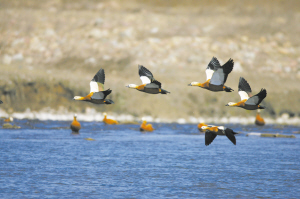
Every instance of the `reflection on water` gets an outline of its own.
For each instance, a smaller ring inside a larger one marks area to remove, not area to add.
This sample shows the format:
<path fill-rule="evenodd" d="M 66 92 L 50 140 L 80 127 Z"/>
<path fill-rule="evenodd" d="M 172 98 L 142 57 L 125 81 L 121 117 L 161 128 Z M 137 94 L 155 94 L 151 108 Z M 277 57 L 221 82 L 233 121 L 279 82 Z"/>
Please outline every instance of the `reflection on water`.
<path fill-rule="evenodd" d="M 71 134 L 71 130 L 68 129 L 70 122 L 48 121 L 32 121 L 20 120 L 15 122 L 23 129 L 10 130 L 0 129 L 0 159 L 1 163 L 0 172 L 0 194 L 1 198 L 39 197 L 80 198 L 84 197 L 95 198 L 160 198 L 165 197 L 194 198 L 253 198 L 257 197 L 286 198 L 297 198 L 300 194 L 299 188 L 300 182 L 300 158 L 298 154 L 300 147 L 299 139 L 277 138 L 245 137 L 245 133 L 252 132 L 278 133 L 289 134 L 294 131 L 299 131 L 299 128 L 291 126 L 282 126 L 285 128 L 277 128 L 273 126 L 260 127 L 227 125 L 242 134 L 236 136 L 237 142 L 236 147 L 224 136 L 218 136 L 210 146 L 204 146 L 204 134 L 198 134 L 197 125 L 187 124 L 183 125 L 175 124 L 154 124 L 155 132 L 145 134 L 139 133 L 139 125 L 128 125 L 108 126 L 95 122 L 81 122 L 82 129 L 78 135 Z M 85 140 L 91 137 L 94 141 Z"/>

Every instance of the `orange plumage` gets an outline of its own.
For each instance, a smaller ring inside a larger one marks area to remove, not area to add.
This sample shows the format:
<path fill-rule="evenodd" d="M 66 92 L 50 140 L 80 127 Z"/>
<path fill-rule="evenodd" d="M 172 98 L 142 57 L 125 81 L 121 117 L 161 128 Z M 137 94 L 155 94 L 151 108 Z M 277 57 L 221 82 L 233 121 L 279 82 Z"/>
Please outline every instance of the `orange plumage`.
<path fill-rule="evenodd" d="M 150 131 L 150 132 L 154 130 L 154 129 L 151 124 L 147 124 L 147 121 L 144 120 L 140 127 L 140 131 Z"/>
<path fill-rule="evenodd" d="M 259 126 L 264 126 L 265 125 L 265 121 L 264 120 L 260 115 L 259 110 L 256 115 L 256 117 L 255 124 Z"/>
<path fill-rule="evenodd" d="M 109 125 L 118 124 L 118 121 L 111 119 L 107 119 L 107 115 L 108 114 L 104 113 L 104 117 L 103 121 L 104 123 Z"/>
<path fill-rule="evenodd" d="M 74 119 L 70 126 L 70 127 L 72 131 L 73 132 L 78 133 L 81 128 L 81 126 L 79 122 L 78 122 L 76 118 L 77 118 L 77 116 L 75 113 L 74 118 Z"/>
<path fill-rule="evenodd" d="M 202 132 L 206 132 L 202 130 L 201 127 L 204 126 L 209 126 L 207 124 L 203 123 L 199 123 L 197 126 L 199 131 Z"/>

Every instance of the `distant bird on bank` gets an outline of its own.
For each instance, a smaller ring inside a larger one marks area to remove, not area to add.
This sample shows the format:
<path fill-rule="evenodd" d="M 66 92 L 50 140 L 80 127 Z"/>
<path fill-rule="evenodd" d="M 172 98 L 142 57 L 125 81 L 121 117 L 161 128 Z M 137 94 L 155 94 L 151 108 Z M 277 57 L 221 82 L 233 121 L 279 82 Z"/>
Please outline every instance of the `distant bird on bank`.
<path fill-rule="evenodd" d="M 145 120 L 143 120 L 143 122 L 140 127 L 140 131 L 150 131 L 150 132 L 154 130 L 154 129 L 151 124 L 147 124 L 147 121 Z"/>
<path fill-rule="evenodd" d="M 103 113 L 104 117 L 103 121 L 104 123 L 109 125 L 118 124 L 118 121 L 111 119 L 107 119 L 107 113 Z"/>
<path fill-rule="evenodd" d="M 164 94 L 171 93 L 161 88 L 161 83 L 158 81 L 154 79 L 153 75 L 148 69 L 141 65 L 138 66 L 139 71 L 139 75 L 141 80 L 143 84 L 138 86 L 138 85 L 133 84 L 129 84 L 127 87 L 129 88 L 136 89 L 139 91 L 151 94 L 157 94 L 159 93 Z"/>
<path fill-rule="evenodd" d="M 86 96 L 84 97 L 80 96 L 76 96 L 72 99 L 77 100 L 90 102 L 96 104 L 111 104 L 115 103 L 113 101 L 109 99 L 104 99 L 113 91 L 109 89 L 104 91 L 104 87 L 105 77 L 104 69 L 101 68 L 90 82 L 90 93 Z"/>
<path fill-rule="evenodd" d="M 264 126 L 265 125 L 265 121 L 264 120 L 260 115 L 260 109 L 258 109 L 256 115 L 255 124 L 258 126 Z"/>
<path fill-rule="evenodd" d="M 234 61 L 230 58 L 222 67 L 220 64 L 217 58 L 213 57 L 211 61 L 209 63 L 206 69 L 206 71 L 207 81 L 203 83 L 195 82 L 188 84 L 188 86 L 196 86 L 212 91 L 216 92 L 219 91 L 231 92 L 234 90 L 224 85 L 227 79 L 228 75 L 232 70 L 234 65 Z"/>
<path fill-rule="evenodd" d="M 213 126 L 211 127 L 205 126 L 200 127 L 205 131 L 205 145 L 207 146 L 212 143 L 214 139 L 215 139 L 217 135 L 226 135 L 229 140 L 235 145 L 236 145 L 236 139 L 234 135 L 239 133 L 234 132 L 232 129 L 224 127 L 225 126 Z"/>
<path fill-rule="evenodd" d="M 80 124 L 77 120 L 77 114 L 74 114 L 74 118 L 70 126 L 71 129 L 73 133 L 79 133 L 80 128 L 81 130 L 81 125 Z"/>
<path fill-rule="evenodd" d="M 14 118 L 10 116 L 10 117 L 4 119 L 4 122 L 13 122 L 14 119 L 12 119 Z"/>
<path fill-rule="evenodd" d="M 261 91 L 257 94 L 253 96 L 251 92 L 252 92 L 251 88 L 247 81 L 242 77 L 240 77 L 238 89 L 238 92 L 241 98 L 241 101 L 236 103 L 234 102 L 229 102 L 226 106 L 236 107 L 240 107 L 245 109 L 248 110 L 264 109 L 266 107 L 259 105 L 266 96 L 267 94 L 266 89 L 261 89 Z"/>

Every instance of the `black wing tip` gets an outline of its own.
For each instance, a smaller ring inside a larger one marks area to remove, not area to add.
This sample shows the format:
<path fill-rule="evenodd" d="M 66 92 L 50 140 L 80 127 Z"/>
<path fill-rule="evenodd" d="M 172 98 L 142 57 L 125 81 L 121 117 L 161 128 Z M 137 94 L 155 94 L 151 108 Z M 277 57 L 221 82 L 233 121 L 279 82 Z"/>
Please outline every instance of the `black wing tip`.
<path fill-rule="evenodd" d="M 91 81 L 99 82 L 100 83 L 104 84 L 105 80 L 105 72 L 103 68 L 100 68 L 100 69 L 95 75 Z"/>
<path fill-rule="evenodd" d="M 251 88 L 249 84 L 245 79 L 246 78 L 240 77 L 239 82 L 238 91 L 245 91 L 250 93 L 252 92 Z"/>

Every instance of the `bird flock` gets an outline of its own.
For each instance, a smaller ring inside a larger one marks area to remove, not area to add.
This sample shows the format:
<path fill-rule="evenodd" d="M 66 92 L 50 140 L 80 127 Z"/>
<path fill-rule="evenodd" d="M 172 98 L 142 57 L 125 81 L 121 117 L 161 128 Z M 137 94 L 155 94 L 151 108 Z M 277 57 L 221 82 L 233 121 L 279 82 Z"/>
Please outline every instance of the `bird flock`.
<path fill-rule="evenodd" d="M 221 66 L 217 58 L 213 56 L 206 69 L 206 80 L 204 83 L 192 82 L 187 86 L 194 86 L 206 89 L 210 91 L 217 92 L 221 91 L 230 92 L 234 91 L 233 89 L 225 85 L 226 81 L 234 66 L 234 62 L 231 58 L 223 65 Z M 239 80 L 238 90 L 241 100 L 240 102 L 230 102 L 225 106 L 234 107 L 239 107 L 248 110 L 265 109 L 260 104 L 267 94 L 266 89 L 262 89 L 258 94 L 252 96 L 252 91 L 248 82 L 241 76 Z M 75 95 L 74 100 L 85 101 L 97 104 L 114 104 L 112 100 L 106 98 L 112 91 L 109 89 L 104 91 L 105 74 L 103 69 L 100 69 L 93 78 L 90 83 L 90 92 L 86 97 L 76 96 Z M 142 85 L 130 84 L 126 86 L 126 87 L 150 94 L 168 94 L 170 92 L 162 88 L 162 84 L 154 78 L 153 74 L 149 70 L 140 64 L 138 67 L 138 73 L 142 82 Z M 205 132 L 205 146 L 211 144 L 217 135 L 225 135 L 236 146 L 236 139 L 234 135 L 238 134 L 231 129 L 223 126 L 217 126 L 204 124 L 200 123 L 198 127 L 200 131 Z M 151 124 L 145 124 L 148 122 L 144 121 L 140 127 L 140 131 L 152 131 L 154 130 Z M 117 120 L 107 119 L 106 113 L 103 120 L 104 124 L 117 124 Z M 263 125 L 264 123 L 263 119 L 257 117 L 256 122 L 257 120 L 258 125 Z"/>
<path fill-rule="evenodd" d="M 196 86 L 214 92 L 218 92 L 222 91 L 229 92 L 233 92 L 233 89 L 225 85 L 226 81 L 234 66 L 234 61 L 230 58 L 225 64 L 221 66 L 217 58 L 213 56 L 206 69 L 206 81 L 202 83 L 198 82 L 192 82 L 187 86 Z M 236 102 L 228 102 L 225 106 L 234 107 L 239 107 L 248 110 L 254 110 L 265 109 L 260 104 L 267 94 L 266 89 L 262 89 L 258 94 L 254 95 L 252 93 L 251 87 L 244 77 L 240 77 L 238 87 L 238 92 L 242 101 Z M 76 96 L 72 99 L 79 101 L 84 101 L 96 104 L 105 104 L 107 105 L 115 103 L 110 99 L 106 99 L 107 97 L 112 91 L 111 89 L 104 90 L 105 76 L 104 69 L 101 68 L 95 75 L 90 82 L 90 91 L 88 95 L 84 96 Z M 168 94 L 170 92 L 162 88 L 162 84 L 154 78 L 153 74 L 146 68 L 142 65 L 138 65 L 138 73 L 142 82 L 142 85 L 130 84 L 126 86 L 126 87 L 150 94 Z M 236 139 L 234 135 L 238 134 L 231 129 L 223 126 L 217 126 L 200 123 L 197 128 L 202 132 L 205 132 L 205 146 L 211 144 L 217 135 L 224 135 L 236 146 Z M 78 133 L 81 128 L 80 123 L 76 120 L 77 115 L 74 115 L 74 119 L 70 127 L 74 133 Z M 154 130 L 151 124 L 145 124 L 148 122 L 144 121 L 140 127 L 140 131 L 152 131 Z M 107 118 L 107 114 L 105 112 L 103 122 L 106 124 L 118 124 L 117 121 Z M 256 123 L 258 125 L 264 125 L 264 121 L 257 112 Z M 0 104 L 3 103 L 0 99 Z"/>

